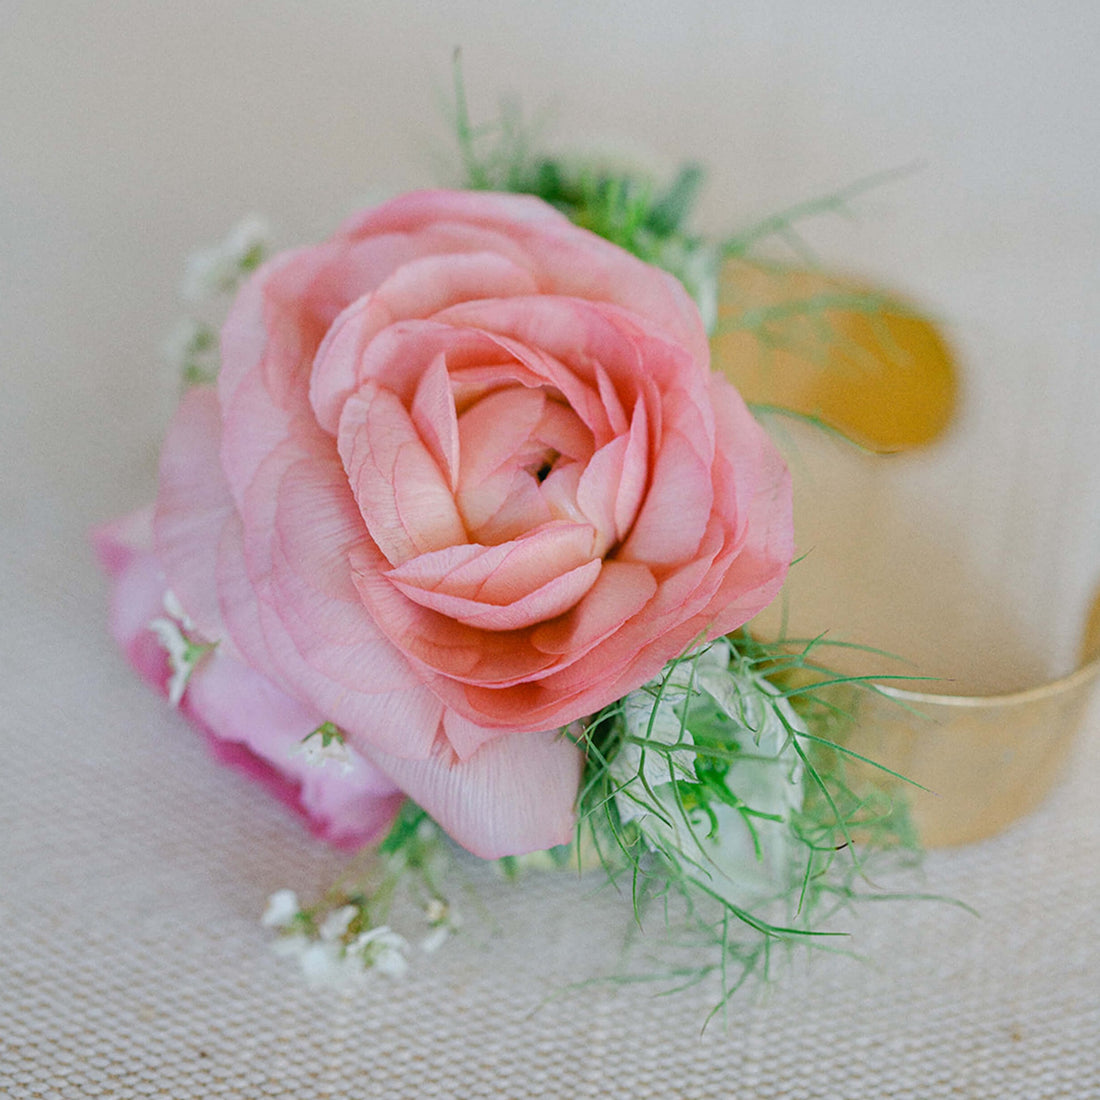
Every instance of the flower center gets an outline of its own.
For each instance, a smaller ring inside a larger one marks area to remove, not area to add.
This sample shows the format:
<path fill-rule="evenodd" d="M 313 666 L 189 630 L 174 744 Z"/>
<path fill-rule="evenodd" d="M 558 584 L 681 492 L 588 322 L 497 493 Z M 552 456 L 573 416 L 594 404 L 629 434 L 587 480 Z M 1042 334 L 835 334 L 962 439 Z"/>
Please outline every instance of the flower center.
<path fill-rule="evenodd" d="M 545 454 L 540 463 L 528 466 L 528 471 L 540 484 L 543 483 L 552 471 L 555 463 L 560 457 L 560 452 L 552 449 Z"/>

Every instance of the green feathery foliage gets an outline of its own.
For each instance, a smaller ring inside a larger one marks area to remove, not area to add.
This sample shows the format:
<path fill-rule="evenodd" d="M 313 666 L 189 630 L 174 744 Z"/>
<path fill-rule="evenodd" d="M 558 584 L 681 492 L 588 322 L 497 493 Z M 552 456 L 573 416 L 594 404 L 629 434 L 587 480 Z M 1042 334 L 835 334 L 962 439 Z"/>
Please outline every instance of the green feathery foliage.
<path fill-rule="evenodd" d="M 905 801 L 849 777 L 851 763 L 877 766 L 843 747 L 844 734 L 862 692 L 877 690 L 868 678 L 837 676 L 818 660 L 824 640 L 763 644 L 742 630 L 667 665 L 663 675 L 597 715 L 579 738 L 588 760 L 581 793 L 577 847 L 595 851 L 612 879 L 629 889 L 639 924 L 656 908 L 675 942 L 711 946 L 695 965 L 652 974 L 676 982 L 721 974 L 723 1004 L 751 973 L 767 971 L 774 948 L 804 942 L 821 947 L 840 934 L 827 926 L 837 912 L 864 895 L 885 896 L 869 886 L 871 865 L 879 871 L 887 853 L 895 864 L 912 864 L 918 848 Z"/>

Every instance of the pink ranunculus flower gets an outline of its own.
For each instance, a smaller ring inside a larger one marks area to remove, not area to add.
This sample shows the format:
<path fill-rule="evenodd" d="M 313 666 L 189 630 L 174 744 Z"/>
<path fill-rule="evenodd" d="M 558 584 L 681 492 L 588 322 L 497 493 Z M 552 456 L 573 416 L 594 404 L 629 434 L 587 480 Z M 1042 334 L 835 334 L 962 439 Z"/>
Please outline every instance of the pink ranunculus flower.
<path fill-rule="evenodd" d="M 713 374 L 699 314 L 678 281 L 567 221 L 536 198 L 470 192 L 421 192 L 404 196 L 349 221 L 329 242 L 276 257 L 246 284 L 223 330 L 219 388 L 190 391 L 165 442 L 154 527 L 156 558 L 184 608 L 225 658 L 262 675 L 297 703 L 339 725 L 356 751 L 427 809 L 463 846 L 487 858 L 544 848 L 569 840 L 582 761 L 579 750 L 558 731 L 636 688 L 689 646 L 738 627 L 772 600 L 785 575 L 793 545 L 789 477 L 777 452 L 730 385 Z"/>

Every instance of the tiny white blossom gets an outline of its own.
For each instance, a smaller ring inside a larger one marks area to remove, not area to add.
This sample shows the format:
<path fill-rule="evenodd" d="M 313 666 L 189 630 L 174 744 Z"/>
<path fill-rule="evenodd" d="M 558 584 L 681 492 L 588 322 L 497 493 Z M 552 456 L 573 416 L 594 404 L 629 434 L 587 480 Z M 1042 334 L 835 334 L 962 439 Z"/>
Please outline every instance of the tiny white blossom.
<path fill-rule="evenodd" d="M 441 924 L 430 931 L 426 936 L 421 939 L 419 946 L 424 953 L 431 954 L 437 951 L 452 935 L 452 928 L 445 924 Z"/>
<path fill-rule="evenodd" d="M 341 980 L 350 976 L 345 966 L 340 946 L 336 943 L 321 941 L 311 941 L 301 952 L 299 958 L 302 971 L 308 983 L 315 986 L 338 984 Z"/>
<path fill-rule="evenodd" d="M 265 222 L 256 215 L 250 215 L 234 226 L 221 244 L 196 251 L 187 260 L 182 290 L 187 301 L 199 303 L 234 289 L 242 276 L 253 265 L 253 259 L 267 249 L 270 239 L 270 232 Z"/>
<path fill-rule="evenodd" d="M 310 766 L 322 767 L 331 762 L 344 776 L 354 771 L 355 764 L 349 749 L 342 739 L 331 738 L 326 745 L 321 736 L 312 735 L 291 747 L 291 755 L 302 755 Z"/>
<path fill-rule="evenodd" d="M 190 644 L 183 633 L 179 623 L 172 619 L 160 617 L 150 621 L 147 628 L 155 634 L 160 645 L 167 653 L 170 662 L 174 666 L 183 662 Z"/>
<path fill-rule="evenodd" d="M 386 977 L 392 979 L 398 979 L 404 977 L 410 967 L 406 957 L 402 950 L 386 946 L 373 957 L 372 966 Z"/>
<path fill-rule="evenodd" d="M 431 929 L 427 935 L 420 940 L 419 947 L 424 953 L 433 953 L 455 933 L 461 925 L 461 918 L 442 897 L 432 897 L 425 906 L 424 916 Z"/>
<path fill-rule="evenodd" d="M 213 248 L 195 251 L 187 258 L 181 293 L 188 302 L 199 304 L 231 288 L 236 278 L 236 266 L 218 249 Z"/>
<path fill-rule="evenodd" d="M 159 617 L 149 622 L 148 629 L 153 632 L 168 656 L 171 675 L 167 686 L 170 705 L 178 706 L 184 694 L 191 676 L 199 663 L 213 647 L 214 643 L 196 642 L 187 635 L 194 629 L 194 625 L 172 590 L 166 590 L 162 602 L 169 617 Z"/>
<path fill-rule="evenodd" d="M 364 968 L 373 968 L 391 978 L 401 978 L 408 970 L 407 954 L 409 947 L 407 940 L 384 925 L 369 930 L 359 935 L 348 949 L 348 955 L 360 959 Z"/>
<path fill-rule="evenodd" d="M 296 894 L 293 890 L 284 888 L 276 891 L 270 896 L 266 909 L 261 919 L 261 923 L 264 927 L 275 928 L 284 928 L 289 926 L 300 911 L 300 904 Z"/>
<path fill-rule="evenodd" d="M 167 652 L 171 674 L 168 684 L 168 697 L 171 706 L 176 707 L 181 701 L 195 663 L 190 658 L 192 648 L 191 644 L 184 635 L 178 623 L 171 619 L 159 618 L 149 622 L 149 628 L 156 636 L 161 646 Z"/>
<path fill-rule="evenodd" d="M 280 957 L 301 957 L 312 942 L 305 934 L 297 933 L 292 935 L 278 937 L 272 942 L 271 947 L 273 953 Z"/>
<path fill-rule="evenodd" d="M 202 351 L 203 336 L 206 330 L 203 325 L 192 318 L 184 318 L 174 327 L 162 343 L 161 354 L 164 361 L 177 372 L 181 372 L 193 363 Z"/>
<path fill-rule="evenodd" d="M 444 899 L 437 897 L 432 897 L 425 906 L 425 918 L 433 926 L 441 923 L 447 919 L 450 913 L 450 908 L 448 904 Z"/>
<path fill-rule="evenodd" d="M 190 618 L 172 589 L 166 589 L 162 599 L 162 605 L 169 616 L 178 622 L 185 631 L 194 631 L 194 622 Z"/>
<path fill-rule="evenodd" d="M 352 905 L 346 905 L 329 913 L 319 928 L 320 938 L 325 941 L 338 941 L 346 932 L 351 922 L 357 914 L 357 908 Z"/>
<path fill-rule="evenodd" d="M 228 233 L 222 246 L 226 254 L 233 258 L 238 266 L 242 266 L 257 252 L 266 252 L 271 246 L 272 235 L 270 227 L 266 220 L 256 213 L 250 213 L 240 220 Z"/>

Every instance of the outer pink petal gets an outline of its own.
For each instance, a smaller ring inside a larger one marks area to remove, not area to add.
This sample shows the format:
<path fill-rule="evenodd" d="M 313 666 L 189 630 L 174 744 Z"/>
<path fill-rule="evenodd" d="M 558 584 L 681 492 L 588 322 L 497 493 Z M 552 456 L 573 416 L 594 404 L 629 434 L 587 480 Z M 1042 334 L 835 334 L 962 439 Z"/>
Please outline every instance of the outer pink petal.
<path fill-rule="evenodd" d="M 241 404 L 249 438 L 263 438 L 263 427 L 280 426 L 278 410 L 291 419 L 302 415 L 314 420 L 308 401 L 309 375 L 317 349 L 336 316 L 352 300 L 371 288 L 394 263 L 409 253 L 405 246 L 395 258 L 388 241 L 365 242 L 353 247 L 344 242 L 331 242 L 282 254 L 263 266 L 243 287 L 222 329 L 222 364 L 218 381 L 219 399 L 228 420 Z M 235 496 L 238 489 L 233 469 L 227 461 L 226 468 Z M 239 390 L 248 382 L 252 383 L 247 399 Z"/>
<path fill-rule="evenodd" d="M 267 294 L 268 285 L 283 269 L 313 262 L 308 258 L 316 252 L 314 248 L 282 252 L 260 268 L 239 292 L 221 329 L 221 367 L 218 381 L 219 395 L 223 405 L 228 406 L 235 391 L 246 376 L 261 365 L 269 342 L 271 327 Z"/>
<path fill-rule="evenodd" d="M 349 556 L 354 548 L 367 540 L 356 520 L 355 508 L 337 463 L 304 460 L 287 469 L 276 492 L 268 598 L 261 610 L 269 647 L 281 626 L 294 651 L 283 647 L 277 656 L 284 668 L 290 663 L 303 696 L 355 738 L 403 755 L 425 755 L 438 721 L 438 702 L 419 685 L 405 658 L 390 644 L 361 603 L 350 577 Z"/>
<path fill-rule="evenodd" d="M 702 369 L 709 361 L 709 347 L 699 311 L 678 280 L 591 233 L 576 226 L 550 206 L 533 197 L 464 191 L 426 191 L 410 193 L 353 219 L 341 231 L 350 236 L 399 231 L 412 232 L 443 219 L 470 221 L 483 227 L 497 227 L 527 255 L 541 292 L 614 303 L 649 319 L 675 341 L 687 347 Z"/>
<path fill-rule="evenodd" d="M 170 671 L 166 653 L 149 627 L 150 621 L 164 615 L 163 603 L 166 581 L 159 562 L 149 548 L 151 541 L 151 507 L 98 528 L 92 533 L 92 542 L 101 564 L 112 580 L 108 623 L 113 638 L 137 673 L 154 688 L 166 694 Z"/>
<path fill-rule="evenodd" d="M 575 823 L 574 809 L 583 765 L 580 750 L 556 731 L 511 734 L 488 742 L 466 761 L 459 761 L 444 741 L 440 741 L 431 759 L 414 761 L 398 760 L 381 753 L 371 753 L 375 763 L 435 819 L 461 845 L 482 859 L 529 853 L 569 842 Z"/>
<path fill-rule="evenodd" d="M 715 468 L 716 495 L 737 503 L 736 527 L 731 536 L 734 555 L 707 610 L 693 618 L 692 625 L 702 630 L 704 617 L 708 615 L 713 625 L 707 630 L 710 637 L 733 630 L 764 609 L 777 595 L 785 579 L 794 550 L 790 474 L 773 442 L 751 416 L 747 424 L 739 414 L 744 405 L 730 386 L 730 394 L 717 396 L 715 404 L 721 446 Z M 751 497 L 745 501 L 745 482 L 751 487 Z"/>
<path fill-rule="evenodd" d="M 244 664 L 216 654 L 193 673 L 185 698 L 187 711 L 219 740 L 238 743 L 274 768 L 293 785 L 297 802 L 320 835 L 337 844 L 362 844 L 374 839 L 390 824 L 403 797 L 398 788 L 373 765 L 356 753 L 350 753 L 350 771 L 312 765 L 297 751 L 301 741 L 324 720 L 321 715 L 292 698 Z"/>
<path fill-rule="evenodd" d="M 211 640 L 225 639 L 226 631 L 220 612 L 216 587 L 217 550 L 223 527 L 235 509 L 218 459 L 220 440 L 220 412 L 216 393 L 209 387 L 194 387 L 183 396 L 163 446 L 154 527 L 157 556 L 164 567 L 170 587 L 201 633 Z"/>
<path fill-rule="evenodd" d="M 403 796 L 381 772 L 360 757 L 353 757 L 353 772 L 346 777 L 336 770 L 310 767 L 301 756 L 290 755 L 295 745 L 321 722 L 320 716 L 283 692 L 246 665 L 226 655 L 223 642 L 191 675 L 181 709 L 207 736 L 216 757 L 256 779 L 281 800 L 307 818 L 313 830 L 332 843 L 357 845 L 375 839 L 393 818 Z M 170 672 L 166 653 L 148 627 L 151 620 L 163 615 L 165 576 L 151 550 L 151 508 L 95 530 L 93 545 L 113 582 L 110 621 L 113 636 L 139 675 L 165 696 Z"/>
<path fill-rule="evenodd" d="M 100 566 L 109 577 L 115 578 L 139 552 L 152 552 L 153 544 L 153 506 L 149 505 L 132 513 L 100 525 L 91 531 L 90 540 Z"/>
<path fill-rule="evenodd" d="M 348 219 L 340 228 L 340 234 L 355 238 L 381 233 L 414 232 L 439 221 L 463 221 L 486 227 L 500 226 L 507 229 L 518 223 L 530 225 L 571 225 L 567 218 L 550 205 L 534 197 L 509 193 L 441 190 L 420 190 L 406 193 L 380 206 L 369 209 Z"/>
<path fill-rule="evenodd" d="M 270 454 L 291 439 L 300 423 L 297 418 L 273 400 L 261 372 L 257 370 L 245 375 L 228 399 L 222 398 L 222 437 L 220 459 L 227 483 L 238 507 L 242 507 L 250 487 Z"/>
<path fill-rule="evenodd" d="M 357 690 L 306 662 L 274 605 L 258 595 L 246 561 L 239 522 L 227 524 L 219 552 L 219 592 L 224 617 L 236 641 L 250 663 L 293 692 L 346 731 L 352 744 L 365 750 L 378 738 L 399 754 L 424 755 L 429 749 L 442 713 L 442 705 L 417 681 L 409 668 L 407 686 L 381 681 L 375 676 L 377 661 L 367 661 L 372 676 L 364 676 L 360 667 Z"/>
<path fill-rule="evenodd" d="M 234 498 L 240 501 L 263 454 L 287 435 L 289 422 L 302 415 L 315 420 L 309 404 L 310 377 L 318 350 L 341 310 L 379 286 L 393 271 L 431 246 L 404 235 L 390 235 L 354 242 L 339 238 L 313 247 L 283 253 L 261 267 L 240 292 L 222 329 L 222 362 L 218 387 L 227 427 L 223 449 L 223 462 Z"/>
<path fill-rule="evenodd" d="M 487 728 L 479 725 L 452 709 L 444 709 L 442 728 L 443 735 L 460 760 L 466 760 L 490 741 L 502 736 L 507 736 L 511 731 Z"/>

